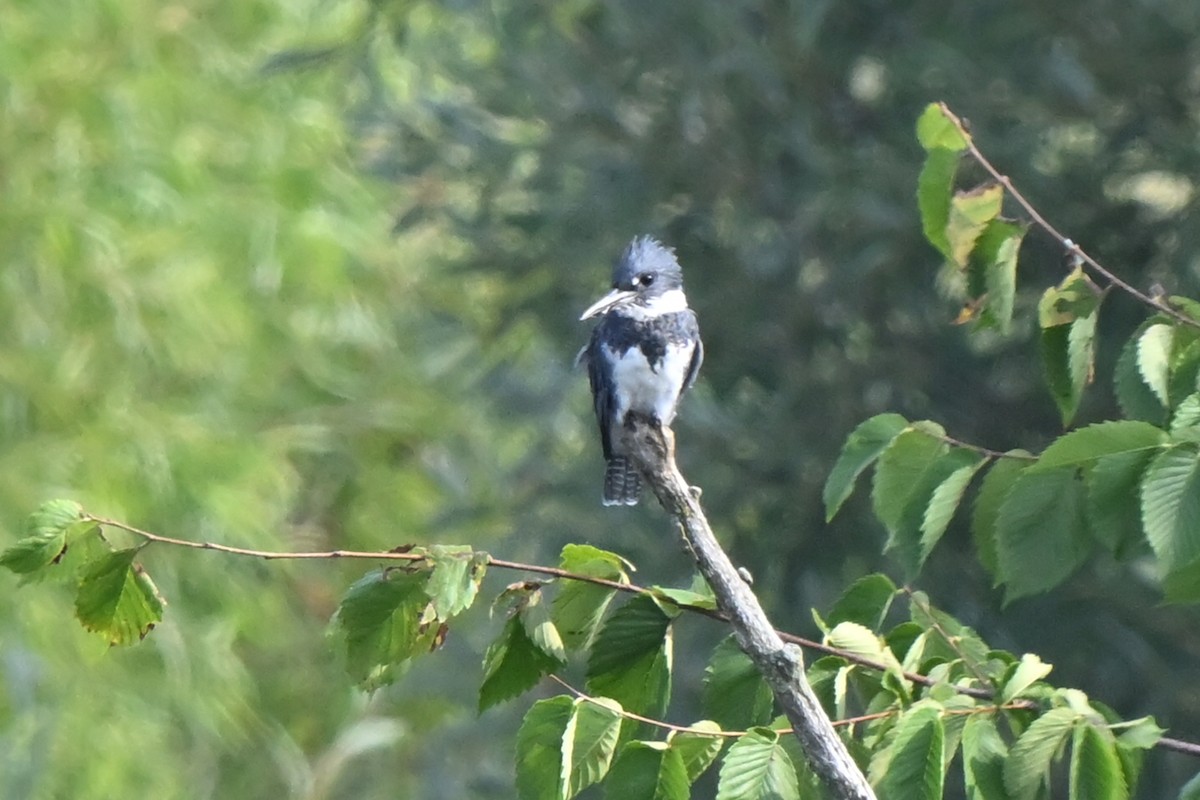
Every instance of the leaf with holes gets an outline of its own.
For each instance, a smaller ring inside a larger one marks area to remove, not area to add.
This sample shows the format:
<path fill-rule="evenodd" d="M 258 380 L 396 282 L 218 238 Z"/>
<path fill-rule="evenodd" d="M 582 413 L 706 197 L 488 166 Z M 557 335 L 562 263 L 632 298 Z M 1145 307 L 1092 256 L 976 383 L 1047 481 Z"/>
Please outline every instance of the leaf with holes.
<path fill-rule="evenodd" d="M 474 601 L 486 570 L 488 559 L 487 553 L 473 551 L 469 546 L 433 545 L 430 549 L 429 558 L 433 565 L 425 589 L 438 619 L 446 621 L 470 607 Z"/>
<path fill-rule="evenodd" d="M 76 615 L 85 628 L 103 635 L 111 645 L 127 645 L 139 641 L 161 621 L 164 602 L 152 580 L 134 560 L 138 549 L 131 548 L 110 553 L 91 564 L 80 582 L 75 604 Z"/>
<path fill-rule="evenodd" d="M 502 633 L 489 647 L 484 659 L 484 678 L 479 691 L 478 708 L 480 712 L 494 705 L 521 694 L 535 686 L 543 677 L 561 666 L 561 662 L 548 655 L 530 639 L 521 620 L 514 615 L 507 622 Z"/>
<path fill-rule="evenodd" d="M 24 530 L 25 536 L 0 554 L 0 565 L 17 574 L 28 574 L 39 570 L 57 560 L 68 546 L 68 536 L 72 528 L 83 522 L 87 530 L 95 530 L 95 523 L 83 521 L 82 508 L 77 502 L 66 500 L 53 500 L 43 504 L 27 519 Z"/>

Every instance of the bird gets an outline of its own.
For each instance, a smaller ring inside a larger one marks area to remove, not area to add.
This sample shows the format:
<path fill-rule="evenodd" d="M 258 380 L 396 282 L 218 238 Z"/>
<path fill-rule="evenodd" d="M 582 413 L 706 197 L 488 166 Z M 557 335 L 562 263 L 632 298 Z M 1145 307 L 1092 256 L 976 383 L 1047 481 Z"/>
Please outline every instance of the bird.
<path fill-rule="evenodd" d="M 612 275 L 612 289 L 583 312 L 580 322 L 599 316 L 588 343 L 579 353 L 576 361 L 586 363 L 606 466 L 602 498 L 604 506 L 637 505 L 641 492 L 641 474 L 623 451 L 619 430 L 631 412 L 660 427 L 669 427 L 675 417 L 681 395 L 694 384 L 705 354 L 696 317 L 684 293 L 681 267 L 673 250 L 647 234 L 633 238 L 615 262 Z"/>

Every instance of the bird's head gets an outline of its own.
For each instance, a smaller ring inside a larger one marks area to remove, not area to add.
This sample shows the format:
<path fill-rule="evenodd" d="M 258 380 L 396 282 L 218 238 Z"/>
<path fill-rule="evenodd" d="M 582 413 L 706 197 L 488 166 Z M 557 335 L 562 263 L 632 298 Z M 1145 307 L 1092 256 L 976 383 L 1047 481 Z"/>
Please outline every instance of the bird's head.
<path fill-rule="evenodd" d="M 612 280 L 612 290 L 586 310 L 580 319 L 585 320 L 608 312 L 622 306 L 637 305 L 649 311 L 665 302 L 673 307 L 678 304 L 686 305 L 682 291 L 682 271 L 673 251 L 648 235 L 633 239 L 615 263 Z"/>

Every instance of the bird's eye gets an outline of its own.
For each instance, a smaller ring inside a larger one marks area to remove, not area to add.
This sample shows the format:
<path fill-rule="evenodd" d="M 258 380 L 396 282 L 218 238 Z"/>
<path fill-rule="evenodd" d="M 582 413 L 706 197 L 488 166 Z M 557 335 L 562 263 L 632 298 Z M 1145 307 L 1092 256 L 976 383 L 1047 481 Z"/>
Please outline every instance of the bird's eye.
<path fill-rule="evenodd" d="M 641 285 L 645 286 L 649 286 L 653 283 L 654 279 L 654 275 L 649 273 L 638 276 L 638 280 Z"/>

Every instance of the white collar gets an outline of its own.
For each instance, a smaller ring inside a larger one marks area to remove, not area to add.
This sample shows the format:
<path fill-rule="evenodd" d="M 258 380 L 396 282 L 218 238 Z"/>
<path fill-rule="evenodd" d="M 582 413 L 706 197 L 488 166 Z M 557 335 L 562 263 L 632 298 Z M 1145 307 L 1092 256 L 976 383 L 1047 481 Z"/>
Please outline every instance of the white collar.
<path fill-rule="evenodd" d="M 651 319 L 668 314 L 680 312 L 688 309 L 687 299 L 682 289 L 672 289 L 660 295 L 655 296 L 645 303 L 632 302 L 620 305 L 612 311 L 624 317 L 640 320 Z"/>

